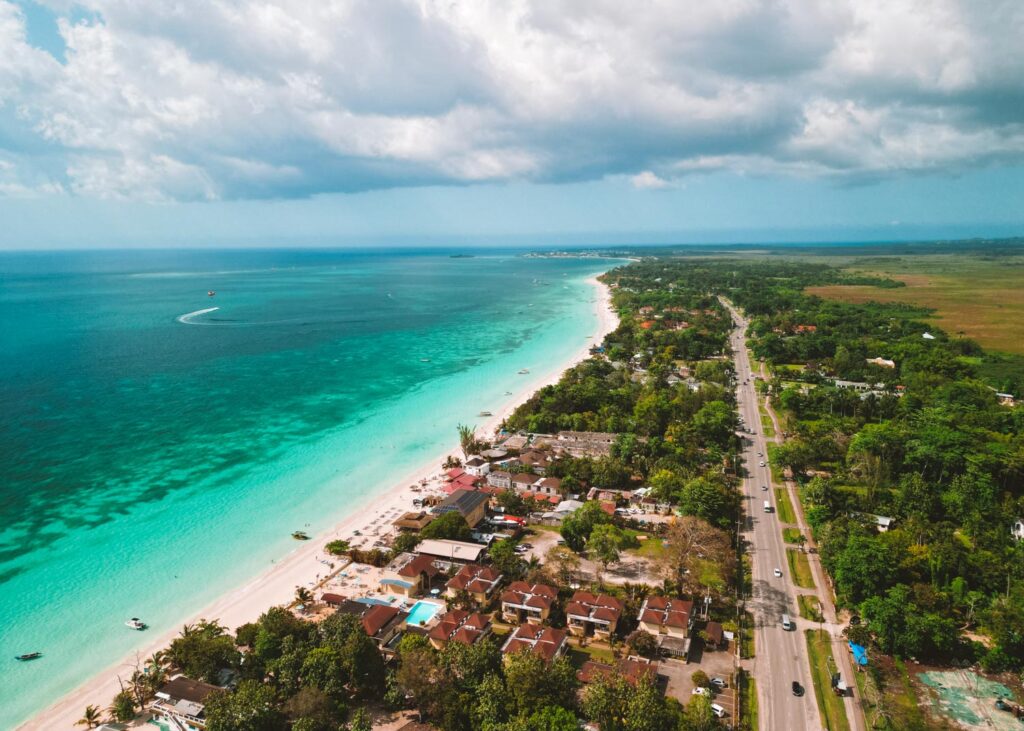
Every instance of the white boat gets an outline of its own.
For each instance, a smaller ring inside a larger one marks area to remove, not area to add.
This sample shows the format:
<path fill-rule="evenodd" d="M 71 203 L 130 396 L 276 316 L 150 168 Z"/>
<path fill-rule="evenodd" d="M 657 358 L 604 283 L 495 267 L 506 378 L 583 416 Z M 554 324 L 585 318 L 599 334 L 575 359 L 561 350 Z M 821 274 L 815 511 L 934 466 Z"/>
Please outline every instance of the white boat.
<path fill-rule="evenodd" d="M 492 412 L 488 411 L 483 411 L 479 412 L 478 416 L 483 417 L 488 417 L 493 415 Z"/>
<path fill-rule="evenodd" d="M 147 629 L 147 625 L 137 617 L 133 617 L 125 621 L 126 626 L 132 629 L 141 631 Z"/>
<path fill-rule="evenodd" d="M 522 375 L 529 374 L 530 371 L 528 369 L 524 368 L 520 370 L 519 369 L 518 374 Z"/>

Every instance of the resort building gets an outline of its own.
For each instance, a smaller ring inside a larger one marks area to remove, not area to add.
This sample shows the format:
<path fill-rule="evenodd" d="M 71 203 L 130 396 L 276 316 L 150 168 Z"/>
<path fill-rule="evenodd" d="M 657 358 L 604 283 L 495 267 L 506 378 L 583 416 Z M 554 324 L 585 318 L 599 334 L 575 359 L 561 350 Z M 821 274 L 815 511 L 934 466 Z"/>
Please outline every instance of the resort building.
<path fill-rule="evenodd" d="M 476 564 L 467 564 L 451 579 L 446 584 L 446 596 L 455 598 L 460 591 L 466 591 L 477 605 L 486 605 L 501 582 L 502 575 L 492 567 L 487 567 Z"/>
<path fill-rule="evenodd" d="M 432 581 L 440 572 L 434 561 L 433 557 L 420 553 L 407 553 L 399 554 L 384 570 L 379 581 L 381 591 L 394 593 L 407 597 L 413 597 L 429 591 Z"/>
<path fill-rule="evenodd" d="M 638 616 L 640 628 L 653 635 L 668 635 L 682 639 L 688 638 L 693 622 L 693 602 L 689 600 L 675 599 L 667 597 L 650 596 L 644 601 Z"/>
<path fill-rule="evenodd" d="M 382 647 L 389 645 L 405 627 L 408 614 L 393 606 L 378 604 L 373 604 L 363 613 L 360 620 L 363 628 L 367 635 Z"/>
<path fill-rule="evenodd" d="M 501 607 L 502 617 L 506 622 L 519 623 L 525 621 L 532 624 L 539 624 L 547 619 L 557 596 L 557 590 L 549 585 L 539 584 L 530 585 L 523 581 L 515 581 L 501 595 Z"/>
<path fill-rule="evenodd" d="M 204 731 L 207 727 L 205 715 L 205 699 L 213 692 L 222 689 L 216 686 L 179 675 L 161 686 L 156 692 L 150 710 L 154 718 L 182 731 Z"/>
<path fill-rule="evenodd" d="M 449 611 L 440 617 L 440 621 L 427 634 L 428 639 L 434 648 L 440 650 L 450 642 L 456 642 L 470 646 L 491 633 L 491 623 L 484 615 L 456 609 Z"/>
<path fill-rule="evenodd" d="M 392 525 L 399 530 L 404 531 L 419 532 L 435 518 L 433 514 L 422 511 L 417 512 L 407 512 L 397 520 L 393 521 Z"/>
<path fill-rule="evenodd" d="M 524 624 L 517 627 L 513 633 L 509 636 L 502 648 L 502 653 L 507 656 L 517 652 L 529 651 L 542 658 L 545 662 L 549 662 L 565 653 L 567 646 L 567 634 L 565 630 L 556 629 L 529 624 Z"/>
<path fill-rule="evenodd" d="M 541 478 L 534 474 L 528 473 L 516 473 L 511 476 L 511 486 L 517 493 L 532 492 L 536 484 L 540 482 Z"/>
<path fill-rule="evenodd" d="M 553 454 L 547 451 L 539 450 L 528 450 L 521 453 L 517 461 L 522 465 L 531 469 L 537 474 L 544 475 L 547 467 L 553 460 Z"/>
<path fill-rule="evenodd" d="M 487 475 L 490 470 L 490 463 L 482 457 L 477 455 L 473 455 L 466 460 L 463 466 L 466 472 L 472 475 L 479 477 Z"/>
<path fill-rule="evenodd" d="M 609 455 L 618 435 L 614 433 L 561 431 L 557 433 L 557 446 L 573 457 L 592 457 L 596 458 Z"/>
<path fill-rule="evenodd" d="M 451 494 L 434 509 L 435 515 L 441 515 L 450 512 L 459 512 L 465 519 L 470 528 L 475 528 L 486 516 L 486 507 L 490 499 L 489 495 L 478 490 L 458 489 Z"/>
<path fill-rule="evenodd" d="M 479 544 L 443 539 L 428 539 L 421 542 L 417 547 L 419 554 L 430 556 L 434 566 L 444 571 L 448 571 L 470 563 L 479 563 L 481 558 L 486 553 L 486 547 Z"/>
<path fill-rule="evenodd" d="M 608 639 L 615 630 L 623 609 L 622 603 L 616 598 L 603 594 L 595 595 L 585 591 L 577 591 L 566 606 L 567 627 L 572 634 L 581 636 L 590 635 L 603 639 Z"/>

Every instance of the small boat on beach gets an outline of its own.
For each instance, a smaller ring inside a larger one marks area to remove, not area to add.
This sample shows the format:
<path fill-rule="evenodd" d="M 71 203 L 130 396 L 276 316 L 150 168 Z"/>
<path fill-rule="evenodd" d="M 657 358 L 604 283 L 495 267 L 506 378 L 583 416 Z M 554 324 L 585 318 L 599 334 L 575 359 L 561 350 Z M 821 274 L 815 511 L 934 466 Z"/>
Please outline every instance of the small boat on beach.
<path fill-rule="evenodd" d="M 306 532 L 302 531 L 295 531 L 292 533 L 292 537 L 297 540 L 309 540 L 310 536 Z"/>
<path fill-rule="evenodd" d="M 134 630 L 141 631 L 147 629 L 148 625 L 136 616 L 125 621 L 125 625 L 130 628 Z"/>
<path fill-rule="evenodd" d="M 19 661 L 29 661 L 40 658 L 43 654 L 40 652 L 32 652 L 16 656 L 15 659 Z"/>

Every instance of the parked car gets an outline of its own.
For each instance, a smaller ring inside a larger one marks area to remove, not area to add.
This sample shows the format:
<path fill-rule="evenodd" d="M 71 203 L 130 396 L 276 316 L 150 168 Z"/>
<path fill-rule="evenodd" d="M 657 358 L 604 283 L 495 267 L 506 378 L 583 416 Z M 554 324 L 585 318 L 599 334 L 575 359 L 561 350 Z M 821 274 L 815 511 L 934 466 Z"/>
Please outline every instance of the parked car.
<path fill-rule="evenodd" d="M 719 689 L 723 689 L 727 687 L 727 682 L 723 678 L 719 677 L 714 677 L 710 679 L 710 683 Z"/>
<path fill-rule="evenodd" d="M 710 707 L 715 716 L 719 718 L 723 718 L 726 714 L 725 708 L 720 705 L 716 703 L 711 703 Z"/>
<path fill-rule="evenodd" d="M 779 577 L 780 578 L 783 576 L 782 572 L 780 568 L 776 567 L 773 572 L 775 577 Z"/>
<path fill-rule="evenodd" d="M 798 697 L 802 697 L 804 693 L 804 689 L 799 682 L 794 680 L 792 683 L 792 692 L 794 696 Z"/>
<path fill-rule="evenodd" d="M 710 698 L 711 694 L 709 688 L 698 686 L 693 688 L 691 694 L 695 696 L 701 696 Z"/>

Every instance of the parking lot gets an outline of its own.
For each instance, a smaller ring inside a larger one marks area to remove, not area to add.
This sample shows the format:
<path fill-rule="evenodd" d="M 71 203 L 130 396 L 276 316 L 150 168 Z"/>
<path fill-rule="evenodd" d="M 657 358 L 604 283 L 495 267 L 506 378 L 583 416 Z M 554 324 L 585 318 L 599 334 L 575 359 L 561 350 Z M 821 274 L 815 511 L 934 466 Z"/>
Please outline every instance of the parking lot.
<path fill-rule="evenodd" d="M 734 662 L 734 648 L 729 649 L 712 652 L 698 652 L 693 656 L 700 661 L 685 663 L 681 660 L 671 659 L 662 661 L 659 665 L 659 674 L 667 679 L 666 694 L 677 699 L 684 705 L 691 700 L 694 686 L 691 676 L 699 670 L 707 674 L 709 678 L 723 678 L 729 687 L 715 691 L 710 700 L 726 709 L 727 718 L 735 718 L 735 692 L 733 680 Z"/>

